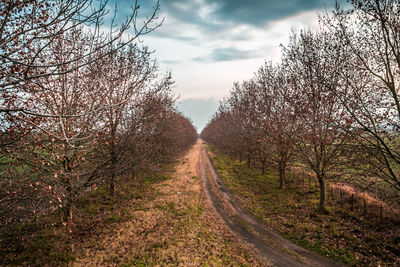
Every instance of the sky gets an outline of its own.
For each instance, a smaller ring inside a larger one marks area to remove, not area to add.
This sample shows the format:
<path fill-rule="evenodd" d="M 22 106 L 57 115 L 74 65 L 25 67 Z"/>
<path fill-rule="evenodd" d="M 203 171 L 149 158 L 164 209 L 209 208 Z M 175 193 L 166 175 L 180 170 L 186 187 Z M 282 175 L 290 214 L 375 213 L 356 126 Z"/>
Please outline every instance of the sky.
<path fill-rule="evenodd" d="M 281 45 L 287 45 L 291 30 L 318 29 L 318 14 L 334 8 L 335 0 L 174 0 L 160 0 L 159 21 L 163 20 L 161 27 L 140 39 L 144 45 L 155 51 L 153 56 L 157 59 L 161 71 L 170 71 L 175 82 L 174 91 L 179 98 L 178 103 L 178 108 L 183 114 L 191 119 L 199 133 L 219 107 L 219 101 L 228 96 L 234 82 L 240 82 L 252 78 L 257 69 L 263 65 L 265 61 L 279 62 L 280 58 Z M 125 12 L 129 12 L 129 5 L 133 4 L 134 0 L 110 0 L 109 5 L 118 4 L 119 18 L 123 18 Z M 156 0 L 141 0 L 140 2 L 139 16 L 143 17 L 151 13 Z"/>

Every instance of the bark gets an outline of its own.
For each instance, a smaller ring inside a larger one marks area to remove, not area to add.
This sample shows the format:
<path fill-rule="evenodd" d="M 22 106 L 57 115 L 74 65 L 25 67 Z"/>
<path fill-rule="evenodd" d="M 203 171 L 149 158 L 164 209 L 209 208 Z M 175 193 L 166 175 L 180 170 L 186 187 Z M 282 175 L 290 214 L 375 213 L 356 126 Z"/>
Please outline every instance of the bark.
<path fill-rule="evenodd" d="M 113 198 L 115 194 L 115 183 L 116 169 L 117 159 L 115 151 L 111 151 L 111 167 L 110 184 L 110 188 L 109 186 L 110 194 Z"/>
<path fill-rule="evenodd" d="M 72 160 L 68 155 L 67 157 L 67 149 L 65 149 L 65 155 L 63 160 L 63 164 L 65 175 L 66 196 L 65 203 L 63 210 L 64 214 L 64 222 L 68 224 L 67 225 L 68 229 L 70 229 L 72 223 L 73 215 L 72 211 L 73 207 L 74 198 L 72 184 L 71 186 L 71 181 L 72 177 L 70 175 L 71 172 L 73 167 Z"/>
<path fill-rule="evenodd" d="M 131 177 L 134 182 L 136 179 L 136 173 L 135 166 L 133 163 L 131 166 Z"/>
<path fill-rule="evenodd" d="M 110 177 L 109 192 L 112 197 L 114 197 L 115 193 L 115 181 L 117 160 L 117 154 L 115 142 L 116 136 L 116 128 L 114 124 L 111 128 L 111 132 L 110 151 L 110 156 L 111 162 L 110 160 L 111 166 L 110 165 L 111 170 Z"/>
<path fill-rule="evenodd" d="M 73 217 L 72 208 L 73 207 L 72 200 L 69 196 L 67 199 L 67 202 L 64 208 L 64 222 L 66 222 L 68 226 L 69 229 L 71 225 Z"/>
<path fill-rule="evenodd" d="M 326 194 L 325 193 L 325 178 L 320 175 L 319 174 L 318 179 L 320 187 L 320 200 L 318 210 L 320 213 L 324 213 L 326 212 L 325 203 Z"/>
<path fill-rule="evenodd" d="M 64 209 L 63 207 L 64 216 L 63 220 L 67 225 L 67 229 L 70 229 L 72 224 L 73 216 L 73 211 L 72 213 L 73 207 L 73 202 L 74 200 L 73 195 L 72 188 L 70 184 L 69 179 L 67 182 L 67 186 L 66 190 L 67 196 L 65 202 Z"/>
<path fill-rule="evenodd" d="M 286 167 L 286 163 L 282 161 L 280 161 L 279 164 L 279 189 L 283 189 L 283 187 L 285 183 L 285 179 L 286 173 L 285 175 Z"/>
<path fill-rule="evenodd" d="M 266 166 L 266 161 L 264 160 L 261 161 L 262 165 L 262 173 L 264 176 L 265 172 Z"/>

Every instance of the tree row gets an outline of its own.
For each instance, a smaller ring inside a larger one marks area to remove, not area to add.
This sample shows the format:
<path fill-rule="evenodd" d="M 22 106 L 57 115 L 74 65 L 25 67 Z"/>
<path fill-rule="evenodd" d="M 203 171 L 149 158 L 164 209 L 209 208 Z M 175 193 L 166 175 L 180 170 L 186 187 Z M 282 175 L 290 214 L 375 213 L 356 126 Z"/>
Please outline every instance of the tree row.
<path fill-rule="evenodd" d="M 235 83 L 229 97 L 222 102 L 219 110 L 200 135 L 213 145 L 241 160 L 247 160 L 249 166 L 256 164 L 264 170 L 268 166 L 274 166 L 279 174 L 280 188 L 284 188 L 286 171 L 289 166 L 296 166 L 315 175 L 319 184 L 320 193 L 319 210 L 325 211 L 325 194 L 326 180 L 349 184 L 361 190 L 369 192 L 397 207 L 400 202 L 400 103 L 399 99 L 400 65 L 400 1 L 355 0 L 349 2 L 350 6 L 344 9 L 339 6 L 330 14 L 320 15 L 320 29 L 315 32 L 308 30 L 292 33 L 288 44 L 282 47 L 281 62 L 278 64 L 266 63 L 257 71 L 252 79 L 239 83 Z"/>
<path fill-rule="evenodd" d="M 110 14 L 106 1 L 49 1 L 33 0 L 29 1 L 3 1 L 0 5 L 0 61 L 0 121 L 0 225 L 5 228 L 22 223 L 57 209 L 62 211 L 64 221 L 71 224 L 75 210 L 74 205 L 77 198 L 103 184 L 108 186 L 110 194 L 114 196 L 116 177 L 127 173 L 134 179 L 137 172 L 156 169 L 161 164 L 170 161 L 190 146 L 197 139 L 197 133 L 189 120 L 176 111 L 175 104 L 176 99 L 171 90 L 172 80 L 170 74 L 161 75 L 149 49 L 140 45 L 139 37 L 156 29 L 161 23 L 156 16 L 158 4 L 140 25 L 139 3 L 135 1 L 130 13 L 122 23 L 118 13 Z M 110 26 L 103 22 L 110 20 Z"/>

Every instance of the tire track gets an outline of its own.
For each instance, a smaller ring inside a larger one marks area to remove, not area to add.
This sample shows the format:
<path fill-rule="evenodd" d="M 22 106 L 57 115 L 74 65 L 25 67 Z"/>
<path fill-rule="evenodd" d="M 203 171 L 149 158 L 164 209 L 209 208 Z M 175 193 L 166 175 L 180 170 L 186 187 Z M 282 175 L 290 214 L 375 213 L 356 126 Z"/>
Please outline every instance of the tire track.
<path fill-rule="evenodd" d="M 231 230 L 242 240 L 257 252 L 261 257 L 277 266 L 342 266 L 342 265 L 299 246 L 284 238 L 276 232 L 264 225 L 254 219 L 245 208 L 236 201 L 222 181 L 221 181 L 216 173 L 206 149 L 202 145 L 200 156 L 200 166 L 199 171 L 202 178 L 204 188 L 212 205 Z"/>

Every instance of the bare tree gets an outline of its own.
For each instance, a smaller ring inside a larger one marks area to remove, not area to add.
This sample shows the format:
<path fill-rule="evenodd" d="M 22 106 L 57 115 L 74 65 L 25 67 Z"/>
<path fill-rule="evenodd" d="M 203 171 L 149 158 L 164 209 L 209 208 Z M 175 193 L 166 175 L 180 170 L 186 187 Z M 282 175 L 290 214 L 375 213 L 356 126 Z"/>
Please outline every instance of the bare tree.
<path fill-rule="evenodd" d="M 35 127 L 30 124 L 31 119 L 34 124 L 45 115 L 59 117 L 61 114 L 45 114 L 38 112 L 37 107 L 44 103 L 33 102 L 33 98 L 37 99 L 34 95 L 39 95 L 47 92 L 37 85 L 39 79 L 61 75 L 74 71 L 94 62 L 108 53 L 99 53 L 107 48 L 109 54 L 137 40 L 141 35 L 149 33 L 160 25 L 156 16 L 159 7 L 157 2 L 153 13 L 141 25 L 137 20 L 139 13 L 139 3 L 135 1 L 132 7 L 132 11 L 122 23 L 118 24 L 112 19 L 111 33 L 106 35 L 100 29 L 105 19 L 108 15 L 107 1 L 77 0 L 58 1 L 54 0 L 19 0 L 17 1 L 2 1 L 0 5 L 0 14 L 4 14 L 0 17 L 0 76 L 0 92 L 2 96 L 0 103 L 0 115 L 7 122 L 1 125 L 1 146 L 7 146 L 27 134 Z M 66 34 L 82 29 L 85 26 L 85 33 L 90 40 L 92 45 L 88 46 L 79 58 L 70 58 L 54 62 L 47 59 L 52 56 L 52 43 Z M 108 49 L 109 45 L 119 39 L 131 29 L 130 33 L 112 49 Z"/>
<path fill-rule="evenodd" d="M 107 108 L 103 111 L 104 116 L 103 121 L 107 130 L 106 141 L 108 154 L 107 158 L 110 158 L 109 175 L 110 193 L 114 196 L 115 178 L 117 174 L 117 164 L 122 154 L 126 152 L 126 148 L 123 145 L 124 141 L 123 138 L 126 133 L 122 132 L 121 124 L 126 114 L 132 106 L 132 102 L 137 102 L 136 98 L 140 99 L 147 82 L 151 80 L 151 76 L 154 75 L 155 67 L 150 58 L 150 54 L 145 47 L 140 51 L 136 46 L 131 45 L 126 48 L 110 53 L 99 62 L 101 77 L 101 88 L 104 92 L 104 100 Z M 109 50 L 114 50 L 112 44 Z"/>
<path fill-rule="evenodd" d="M 260 106 L 259 117 L 261 118 L 259 126 L 263 131 L 263 135 L 268 148 L 270 157 L 277 166 L 279 177 L 279 188 L 283 188 L 285 181 L 285 177 L 288 163 L 293 155 L 293 145 L 288 137 L 294 132 L 296 125 L 296 119 L 292 112 L 292 108 L 286 98 L 292 86 L 288 83 L 287 74 L 281 66 L 274 67 L 271 63 L 266 63 L 259 70 L 256 76 L 258 86 Z"/>
<path fill-rule="evenodd" d="M 333 16 L 323 16 L 324 25 L 339 39 L 341 48 L 347 59 L 341 65 L 341 80 L 342 86 L 332 89 L 353 121 L 352 131 L 357 133 L 354 137 L 360 151 L 357 156 L 363 160 L 355 161 L 354 168 L 363 170 L 368 176 L 372 176 L 366 186 L 377 183 L 375 178 L 378 177 L 397 191 L 400 191 L 400 175 L 399 171 L 400 157 L 399 137 L 398 132 L 400 128 L 400 105 L 399 92 L 400 70 L 400 20 L 399 16 L 400 2 L 393 0 L 386 1 L 376 0 L 356 0 L 350 1 L 351 9 L 343 10 L 338 5 Z"/>
<path fill-rule="evenodd" d="M 97 85 L 94 81 L 99 80 L 90 71 L 89 67 L 85 67 L 56 76 L 46 76 L 36 80 L 36 84 L 32 85 L 39 87 L 42 93 L 29 96 L 35 104 L 35 113 L 42 114 L 38 123 L 23 116 L 18 117 L 21 121 L 25 121 L 32 125 L 34 130 L 27 136 L 22 139 L 13 147 L 18 161 L 22 162 L 24 167 L 30 170 L 35 170 L 37 175 L 27 175 L 32 180 L 27 182 L 32 184 L 36 181 L 53 189 L 53 193 L 64 211 L 64 219 L 69 223 L 72 219 L 72 207 L 75 198 L 97 178 L 95 174 L 98 166 L 90 159 L 91 153 L 96 143 L 99 128 L 98 123 L 101 117 L 99 111 L 103 106 L 103 101 Z M 57 37 L 50 45 L 52 56 L 47 59 L 49 62 L 68 61 L 75 65 L 80 64 L 80 61 L 74 61 L 69 59 L 77 58 L 84 60 L 81 56 L 86 50 L 91 41 L 84 32 L 77 28 L 73 31 L 67 32 Z M 20 178 L 18 173 L 9 173 L 7 178 L 18 188 Z M 59 66 L 60 70 L 73 67 L 63 64 Z M 33 210 L 28 200 L 26 204 L 28 209 Z M 37 207 L 40 209 L 47 204 Z M 76 115 L 82 113 L 86 116 Z M 5 158 L 9 157 L 5 154 Z"/>
<path fill-rule="evenodd" d="M 103 120 L 105 111 L 121 105 L 117 97 L 108 103 L 105 101 L 108 91 L 103 89 L 104 82 L 98 74 L 99 64 L 110 55 L 115 55 L 143 35 L 158 27 L 156 15 L 158 4 L 154 7 L 154 13 L 140 25 L 137 21 L 139 8 L 138 1 L 133 2 L 132 13 L 119 26 L 113 19 L 109 34 L 104 34 L 100 29 L 107 14 L 107 1 L 33 1 L 3 1 L 0 5 L 1 18 L 0 25 L 1 36 L 0 43 L 1 68 L 0 89 L 2 96 L 0 101 L 1 133 L 1 185 L 8 185 L 2 188 L 0 204 L 3 210 L 12 209 L 18 205 L 20 213 L 14 213 L 16 220 L 27 220 L 39 212 L 47 212 L 51 209 L 61 207 L 64 211 L 64 220 L 71 223 L 74 200 L 94 184 L 101 182 L 103 176 L 98 173 L 110 164 L 110 158 L 96 158 L 98 143 L 104 132 L 104 124 Z M 132 70 L 139 61 L 137 57 L 132 57 L 127 70 Z M 113 79 L 124 81 L 126 75 L 121 72 Z M 24 191 L 29 192 L 30 188 L 33 194 L 28 198 L 23 195 Z M 134 55 L 127 52 L 121 52 L 126 58 Z M 30 216 L 21 215 L 26 210 Z M 130 29 L 130 35 L 124 35 Z"/>
<path fill-rule="evenodd" d="M 319 211 L 325 211 L 325 181 L 338 175 L 343 167 L 347 151 L 348 136 L 341 126 L 343 110 L 337 97 L 331 90 L 339 86 L 340 61 L 343 59 L 340 55 L 332 56 L 330 51 L 335 51 L 336 44 L 331 35 L 322 32 L 314 34 L 310 32 L 302 32 L 298 35 L 293 33 L 289 46 L 285 49 L 284 58 L 284 66 L 290 74 L 289 78 L 292 89 L 287 96 L 287 100 L 293 107 L 293 111 L 296 117 L 296 132 L 289 136 L 297 153 L 298 158 L 315 173 L 319 183 L 320 191 Z"/>

